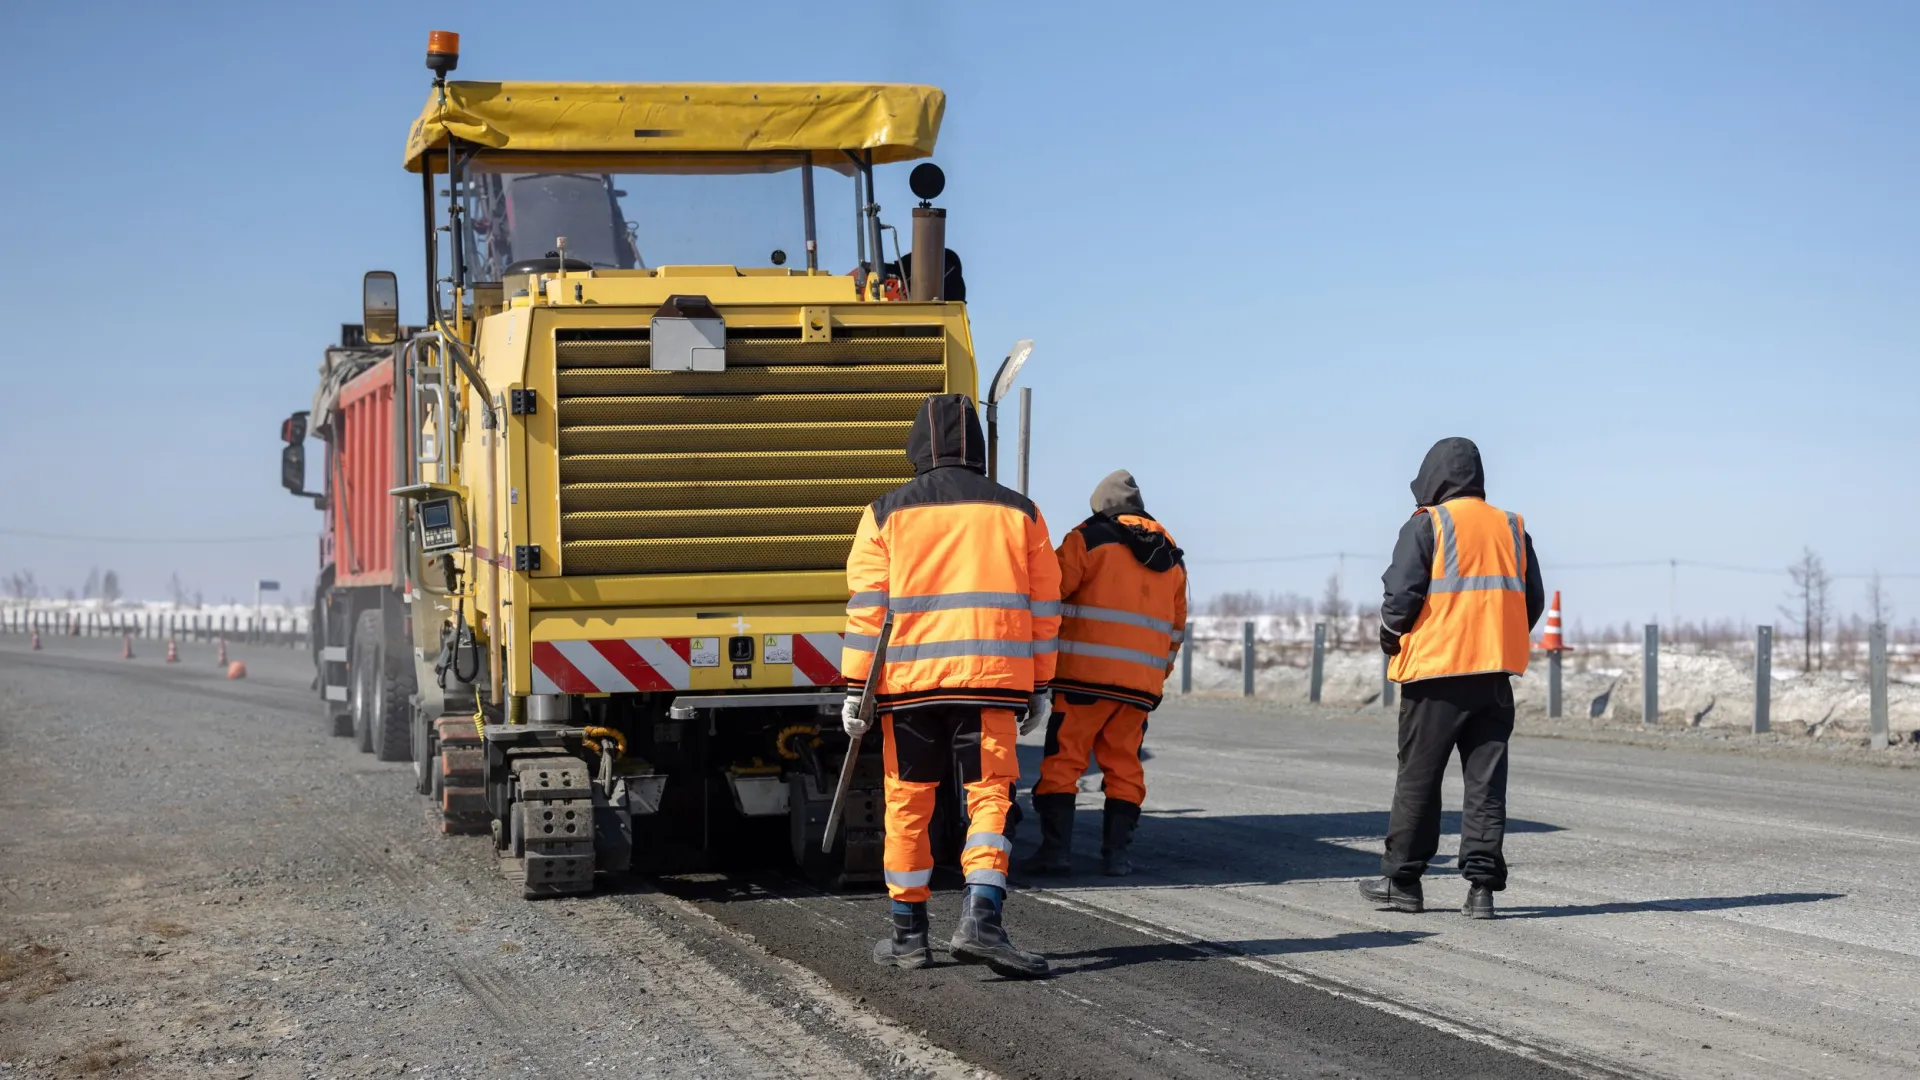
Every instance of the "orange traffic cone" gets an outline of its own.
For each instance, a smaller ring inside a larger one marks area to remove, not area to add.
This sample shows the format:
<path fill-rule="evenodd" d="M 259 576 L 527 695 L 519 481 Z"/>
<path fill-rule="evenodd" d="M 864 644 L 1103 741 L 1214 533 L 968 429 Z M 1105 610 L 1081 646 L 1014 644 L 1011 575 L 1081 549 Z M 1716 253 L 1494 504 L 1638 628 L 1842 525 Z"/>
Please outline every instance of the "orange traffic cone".
<path fill-rule="evenodd" d="M 130 660 L 135 658 L 132 648 L 131 641 L 131 634 L 123 635 L 123 649 L 122 658 Z"/>
<path fill-rule="evenodd" d="M 169 638 L 167 652 L 165 660 L 166 663 L 178 663 L 179 659 L 177 648 L 177 642 L 174 638 Z"/>
<path fill-rule="evenodd" d="M 1553 601 L 1546 614 L 1546 624 L 1541 647 L 1547 652 L 1559 652 L 1565 649 L 1562 631 L 1560 591 L 1555 591 Z"/>
<path fill-rule="evenodd" d="M 218 640 L 218 647 L 216 660 L 216 664 L 220 666 L 226 666 L 229 662 L 227 648 L 224 636 Z"/>
<path fill-rule="evenodd" d="M 230 664 L 227 669 L 226 677 L 231 680 L 245 679 L 246 675 L 246 668 L 243 662 L 234 661 Z"/>
<path fill-rule="evenodd" d="M 32 651 L 41 651 L 42 648 L 41 637 L 37 629 L 32 635 L 31 647 Z"/>

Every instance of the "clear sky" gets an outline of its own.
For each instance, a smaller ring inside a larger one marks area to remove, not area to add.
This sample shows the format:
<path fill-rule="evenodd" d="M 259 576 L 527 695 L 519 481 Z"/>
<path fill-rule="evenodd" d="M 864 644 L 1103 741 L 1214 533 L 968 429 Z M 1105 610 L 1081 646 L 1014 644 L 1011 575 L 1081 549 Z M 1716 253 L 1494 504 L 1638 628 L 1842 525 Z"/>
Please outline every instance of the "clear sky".
<path fill-rule="evenodd" d="M 1920 574 L 1920 512 L 1913 503 L 1920 305 L 1920 4 L 1739 2 L 704 5 L 571 4 L 552 20 L 528 4 L 21 4 L 0 13 L 0 90 L 10 104 L 0 175 L 0 361 L 7 389 L 0 448 L 0 573 L 27 568 L 58 589 L 115 566 L 132 594 L 161 597 L 172 571 L 213 598 L 249 596 L 255 576 L 310 582 L 317 514 L 277 487 L 278 419 L 308 402 L 322 348 L 357 313 L 359 273 L 378 266 L 418 281 L 417 181 L 399 168 L 405 131 L 427 95 L 423 40 L 434 26 L 463 33 L 461 77 L 605 80 L 914 80 L 950 92 L 941 150 L 952 246 L 963 253 L 981 352 L 1035 337 L 1035 493 L 1057 534 L 1079 518 L 1096 479 L 1127 466 L 1193 559 L 1197 593 L 1240 587 L 1313 592 L 1342 564 L 1350 593 L 1373 595 L 1420 456 L 1435 438 L 1464 433 L 1483 446 L 1493 500 L 1526 514 L 1551 588 L 1565 589 L 1570 618 L 1770 617 L 1785 578 L 1682 567 L 1588 567 L 1665 558 L 1776 568 L 1811 544 L 1835 571 Z M 277 537 L 219 546 L 32 538 L 20 532 L 111 538 Z M 1892 582 L 1901 620 L 1920 614 L 1920 577 Z M 902 226 L 909 203 L 898 175 L 880 193 Z M 1346 561 L 1238 562 L 1342 551 Z M 1859 581 L 1838 584 L 1842 608 L 1859 607 Z"/>

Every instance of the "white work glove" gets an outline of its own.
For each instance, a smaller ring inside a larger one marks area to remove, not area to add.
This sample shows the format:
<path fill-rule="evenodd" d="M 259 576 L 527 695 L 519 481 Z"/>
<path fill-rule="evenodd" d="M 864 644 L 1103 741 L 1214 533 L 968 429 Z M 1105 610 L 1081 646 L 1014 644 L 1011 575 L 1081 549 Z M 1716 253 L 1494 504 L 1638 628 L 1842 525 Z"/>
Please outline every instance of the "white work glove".
<path fill-rule="evenodd" d="M 861 718 L 859 714 L 861 701 L 860 696 L 848 695 L 843 706 L 842 721 L 843 729 L 849 737 L 860 737 L 870 729 L 870 722 Z"/>
<path fill-rule="evenodd" d="M 1031 694 L 1028 713 L 1019 726 L 1020 735 L 1027 735 L 1041 729 L 1047 724 L 1052 712 L 1052 700 L 1050 692 Z"/>

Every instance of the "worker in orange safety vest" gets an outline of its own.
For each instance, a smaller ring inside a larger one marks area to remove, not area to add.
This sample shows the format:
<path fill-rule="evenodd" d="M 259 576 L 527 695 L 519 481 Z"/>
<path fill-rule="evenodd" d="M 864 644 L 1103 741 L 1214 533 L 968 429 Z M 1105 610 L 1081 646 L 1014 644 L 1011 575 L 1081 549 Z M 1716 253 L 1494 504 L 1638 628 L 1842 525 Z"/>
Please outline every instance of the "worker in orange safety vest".
<path fill-rule="evenodd" d="M 1471 887 L 1462 912 L 1472 918 L 1494 918 L 1493 894 L 1506 888 L 1507 868 L 1503 853 L 1509 742 L 1516 718 L 1511 678 L 1527 671 L 1531 630 L 1545 609 L 1545 588 L 1522 517 L 1487 503 L 1484 472 L 1477 445 L 1465 438 L 1447 438 L 1431 447 L 1412 485 L 1417 510 L 1399 533 L 1390 567 L 1383 576 L 1381 646 L 1390 659 L 1388 677 L 1402 686 L 1397 774 L 1381 878 L 1360 883 L 1362 896 L 1379 906 L 1417 913 L 1425 908 L 1421 879 L 1438 846 L 1441 823 L 1441 785 L 1448 761 L 1457 751 L 1465 785 L 1459 864 Z"/>
<path fill-rule="evenodd" d="M 1046 958 L 1014 947 L 1001 924 L 1011 843 L 1004 830 L 1017 773 L 1016 736 L 1047 723 L 1060 612 L 1059 569 L 1044 519 L 1031 501 L 985 476 L 985 445 L 971 399 L 957 393 L 929 397 L 911 427 L 907 449 L 917 476 L 864 510 L 848 560 L 849 603 L 841 667 L 850 687 L 842 726 L 852 736 L 867 730 L 857 711 L 861 692 L 872 679 L 884 748 L 885 835 L 883 867 L 893 913 L 893 935 L 874 946 L 873 959 L 883 965 L 917 969 L 931 962 L 927 909 L 934 859 L 928 833 L 939 786 L 956 760 L 967 798 L 968 829 L 961 856 L 967 891 L 950 951 L 960 961 L 985 963 L 1000 974 L 1016 977 L 1044 975 Z M 879 633 L 888 617 L 894 622 L 883 671 L 873 671 Z"/>
<path fill-rule="evenodd" d="M 1062 572 L 1063 616 L 1054 686 L 1056 705 L 1046 731 L 1045 754 L 1032 800 L 1042 833 L 1041 847 L 1021 868 L 1028 873 L 1058 874 L 1071 872 L 1072 833 L 1078 782 L 1092 756 L 1103 773 L 1102 872 L 1113 877 L 1132 873 L 1130 848 L 1145 796 L 1145 778 L 1139 755 L 1149 713 L 1159 705 L 1164 685 L 1183 641 L 1187 607 L 1187 578 L 1182 553 L 1164 527 L 1147 512 L 1134 476 L 1122 469 L 1101 480 L 1090 500 L 1092 515 L 1073 529 L 1058 550 Z"/>

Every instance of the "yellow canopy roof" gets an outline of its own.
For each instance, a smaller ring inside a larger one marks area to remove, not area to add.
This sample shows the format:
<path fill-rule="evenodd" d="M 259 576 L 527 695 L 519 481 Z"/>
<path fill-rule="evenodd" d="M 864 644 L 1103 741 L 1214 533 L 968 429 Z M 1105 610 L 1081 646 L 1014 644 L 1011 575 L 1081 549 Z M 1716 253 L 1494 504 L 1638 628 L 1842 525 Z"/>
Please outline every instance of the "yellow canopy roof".
<path fill-rule="evenodd" d="M 409 133 L 405 162 L 408 171 L 445 171 L 444 155 L 428 156 L 446 147 L 449 137 L 509 153 L 529 167 L 579 168 L 584 156 L 603 167 L 616 167 L 611 155 L 633 156 L 636 163 L 681 155 L 734 155 L 776 152 L 807 154 L 817 163 L 845 168 L 844 150 L 872 151 L 875 164 L 923 158 L 932 152 L 944 110 L 944 92 L 929 86 L 893 84 L 628 84 L 502 82 L 448 82 L 444 102 L 436 88 Z"/>

